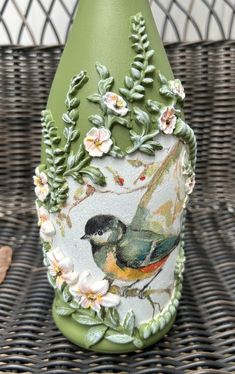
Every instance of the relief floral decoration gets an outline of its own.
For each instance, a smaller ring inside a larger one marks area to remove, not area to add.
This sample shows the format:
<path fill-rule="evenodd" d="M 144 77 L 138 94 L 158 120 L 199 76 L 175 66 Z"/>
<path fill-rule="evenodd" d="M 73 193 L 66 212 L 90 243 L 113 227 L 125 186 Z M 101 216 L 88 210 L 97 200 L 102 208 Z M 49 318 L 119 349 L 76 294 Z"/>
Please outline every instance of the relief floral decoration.
<path fill-rule="evenodd" d="M 113 143 L 111 139 L 111 132 L 103 127 L 98 128 L 94 127 L 86 134 L 84 141 L 85 148 L 89 155 L 93 157 L 102 157 L 103 155 L 108 153 Z"/>
<path fill-rule="evenodd" d="M 167 104 L 145 99 L 145 91 L 154 81 L 155 66 L 150 63 L 155 51 L 150 48 L 144 18 L 140 13 L 131 18 L 131 38 L 136 55 L 130 69 L 130 74 L 124 77 L 124 88 L 119 89 L 121 96 L 111 91 L 114 81 L 106 66 L 96 63 L 96 69 L 100 77 L 98 84 L 98 91 L 87 98 L 92 103 L 98 105 L 99 113 L 89 116 L 88 121 L 93 125 L 74 152 L 72 144 L 80 138 L 80 131 L 77 127 L 79 112 L 80 101 L 77 96 L 78 92 L 88 81 L 87 73 L 82 71 L 72 79 L 65 102 L 67 110 L 62 116 L 65 126 L 62 138 L 58 134 L 57 127 L 50 110 L 44 111 L 42 117 L 43 134 L 46 147 L 46 164 L 36 168 L 34 179 L 35 191 L 38 200 L 37 205 L 41 238 L 45 249 L 45 258 L 52 285 L 60 291 L 60 300 L 56 308 L 58 314 L 62 316 L 70 316 L 79 323 L 90 326 L 100 332 L 97 336 L 100 340 L 104 337 L 110 341 L 122 344 L 133 342 L 136 347 L 141 348 L 144 340 L 164 327 L 165 321 L 175 314 L 175 310 L 180 294 L 180 277 L 183 267 L 184 258 L 182 249 L 178 265 L 175 292 L 167 310 L 168 318 L 164 317 L 161 310 L 157 319 L 153 320 L 137 329 L 135 325 L 135 315 L 130 310 L 122 322 L 115 307 L 119 305 L 121 299 L 119 294 L 114 292 L 107 279 L 95 280 L 89 271 L 84 271 L 80 274 L 74 271 L 74 265 L 71 259 L 63 254 L 61 250 L 52 246 L 55 233 L 55 228 L 50 218 L 50 214 L 59 212 L 66 203 L 68 197 L 69 187 L 66 178 L 71 177 L 82 185 L 88 181 L 83 178 L 89 178 L 94 185 L 105 186 L 106 180 L 101 170 L 92 164 L 92 158 L 111 157 L 122 158 L 137 151 L 141 152 L 149 156 L 154 156 L 157 151 L 163 149 L 157 138 L 160 132 L 167 135 L 173 135 L 179 138 L 181 142 L 186 144 L 188 156 L 185 174 L 185 192 L 187 196 L 192 192 L 195 182 L 194 170 L 196 155 L 196 141 L 192 130 L 183 119 L 182 106 L 185 96 L 184 89 L 179 79 L 169 80 L 159 72 L 160 87 L 159 92 L 166 100 Z M 122 151 L 117 144 L 111 129 L 116 125 L 123 126 L 127 129 L 132 146 Z M 116 184 L 124 186 L 125 182 L 124 177 L 114 174 Z M 87 348 L 96 343 L 91 332 L 90 336 L 93 340 L 87 341 Z M 145 181 L 146 175 L 140 175 L 140 181 Z M 149 298 L 152 291 L 147 290 L 150 294 L 143 295 Z M 137 106 L 141 100 L 143 105 Z M 99 316 L 104 312 L 104 318 Z M 92 194 L 96 187 L 92 187 Z"/>
<path fill-rule="evenodd" d="M 109 284 L 108 280 L 102 279 L 104 280 L 95 280 L 89 271 L 83 271 L 80 275 L 77 283 L 70 287 L 70 292 L 82 307 L 86 309 L 90 308 L 99 313 L 101 306 L 109 308 L 117 306 L 120 302 L 120 296 L 107 291 L 109 290 Z"/>

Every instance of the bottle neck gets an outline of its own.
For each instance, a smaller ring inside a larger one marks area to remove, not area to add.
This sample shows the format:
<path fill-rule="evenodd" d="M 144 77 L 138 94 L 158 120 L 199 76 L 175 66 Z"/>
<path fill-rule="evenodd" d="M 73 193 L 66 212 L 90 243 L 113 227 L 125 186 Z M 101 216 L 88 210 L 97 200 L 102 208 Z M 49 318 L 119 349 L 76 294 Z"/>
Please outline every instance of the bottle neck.
<path fill-rule="evenodd" d="M 79 11 L 80 15 L 83 12 L 90 13 L 90 16 L 94 15 L 97 17 L 109 17 L 114 20 L 114 19 L 129 15 L 134 15 L 139 12 L 143 13 L 143 14 L 150 11 L 150 6 L 148 0 L 80 0 L 79 5 Z"/>

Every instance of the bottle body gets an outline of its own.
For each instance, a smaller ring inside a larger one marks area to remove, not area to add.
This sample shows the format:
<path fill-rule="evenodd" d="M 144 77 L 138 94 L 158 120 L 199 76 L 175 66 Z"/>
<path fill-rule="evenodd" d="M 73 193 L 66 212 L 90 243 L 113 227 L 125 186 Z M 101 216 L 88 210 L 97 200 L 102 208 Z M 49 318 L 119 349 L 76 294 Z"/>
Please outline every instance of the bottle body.
<path fill-rule="evenodd" d="M 132 351 L 149 345 L 160 339 L 170 328 L 174 320 L 180 295 L 184 258 L 182 243 L 182 230 L 185 206 L 194 185 L 194 171 L 196 144 L 193 132 L 183 119 L 182 106 L 185 95 L 180 80 L 174 79 L 154 24 L 149 6 L 147 1 L 97 0 L 91 13 L 91 0 L 81 0 L 76 19 L 53 84 L 47 108 L 42 117 L 43 134 L 42 163 L 36 170 L 35 181 L 40 231 L 49 281 L 55 289 L 56 296 L 53 308 L 53 316 L 58 327 L 69 339 L 80 346 L 98 351 L 116 353 Z"/>

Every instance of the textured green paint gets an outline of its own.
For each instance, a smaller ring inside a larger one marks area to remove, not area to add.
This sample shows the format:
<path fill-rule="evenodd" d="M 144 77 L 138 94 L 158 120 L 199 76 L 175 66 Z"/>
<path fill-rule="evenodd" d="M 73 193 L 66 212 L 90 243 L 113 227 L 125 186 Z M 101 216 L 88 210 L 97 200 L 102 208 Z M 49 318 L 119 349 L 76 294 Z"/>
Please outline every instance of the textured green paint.
<path fill-rule="evenodd" d="M 56 297 L 53 304 L 53 318 L 57 326 L 62 333 L 66 337 L 72 342 L 86 349 L 84 337 L 87 333 L 90 327 L 88 327 L 79 324 L 70 317 L 71 316 L 66 317 L 58 316 L 55 310 Z M 89 349 L 97 352 L 117 354 L 132 352 L 139 349 L 131 343 L 123 344 L 117 344 L 104 339 Z M 156 334 L 147 339 L 143 343 L 143 349 L 158 342 L 171 328 L 175 320 L 176 313 L 169 321 L 165 326 L 163 330 L 160 331 Z"/>
<path fill-rule="evenodd" d="M 130 67 L 136 53 L 131 47 L 132 43 L 129 39 L 130 33 L 130 17 L 141 12 L 145 19 L 146 23 L 146 29 L 149 37 L 151 48 L 155 50 L 155 54 L 151 62 L 156 66 L 156 70 L 160 70 L 169 79 L 174 78 L 154 22 L 148 0 L 80 0 L 77 15 L 71 31 L 54 80 L 48 102 L 48 107 L 52 111 L 56 124 L 59 129 L 59 135 L 62 135 L 64 127 L 62 116 L 66 109 L 64 101 L 70 84 L 71 78 L 82 70 L 87 70 L 89 81 L 83 88 L 80 93 L 81 104 L 79 110 L 80 115 L 79 124 L 81 131 L 81 137 L 71 148 L 77 150 L 79 145 L 85 134 L 91 128 L 87 118 L 97 112 L 97 106 L 87 101 L 87 97 L 97 90 L 98 76 L 94 65 L 98 61 L 107 66 L 115 80 L 113 91 L 118 93 L 118 89 L 124 85 L 124 78 L 129 72 Z M 128 130 L 118 125 L 114 128 L 114 137 L 118 139 L 118 143 L 123 149 L 131 144 L 128 135 Z M 160 97 L 159 92 L 159 83 L 156 73 L 155 76 L 154 86 L 146 88 L 146 99 L 157 99 L 164 103 L 164 98 Z M 43 151 L 43 161 L 46 159 Z"/>

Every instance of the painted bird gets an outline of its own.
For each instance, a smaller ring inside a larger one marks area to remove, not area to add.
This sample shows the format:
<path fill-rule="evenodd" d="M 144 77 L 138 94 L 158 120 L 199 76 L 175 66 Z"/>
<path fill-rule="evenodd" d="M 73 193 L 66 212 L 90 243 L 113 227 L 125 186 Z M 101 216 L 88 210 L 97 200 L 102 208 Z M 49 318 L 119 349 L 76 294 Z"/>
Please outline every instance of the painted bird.
<path fill-rule="evenodd" d="M 111 280 L 118 279 L 124 281 L 135 281 L 132 285 L 143 279 L 152 278 L 151 281 L 143 288 L 146 288 L 159 273 L 167 260 L 170 254 L 176 247 L 180 240 L 180 236 L 165 237 L 148 230 L 136 230 L 131 225 L 127 226 L 115 216 L 109 215 L 97 215 L 88 220 L 85 227 L 85 235 L 80 239 L 89 239 L 91 246 L 94 260 L 98 267 L 105 273 L 107 278 Z"/>

